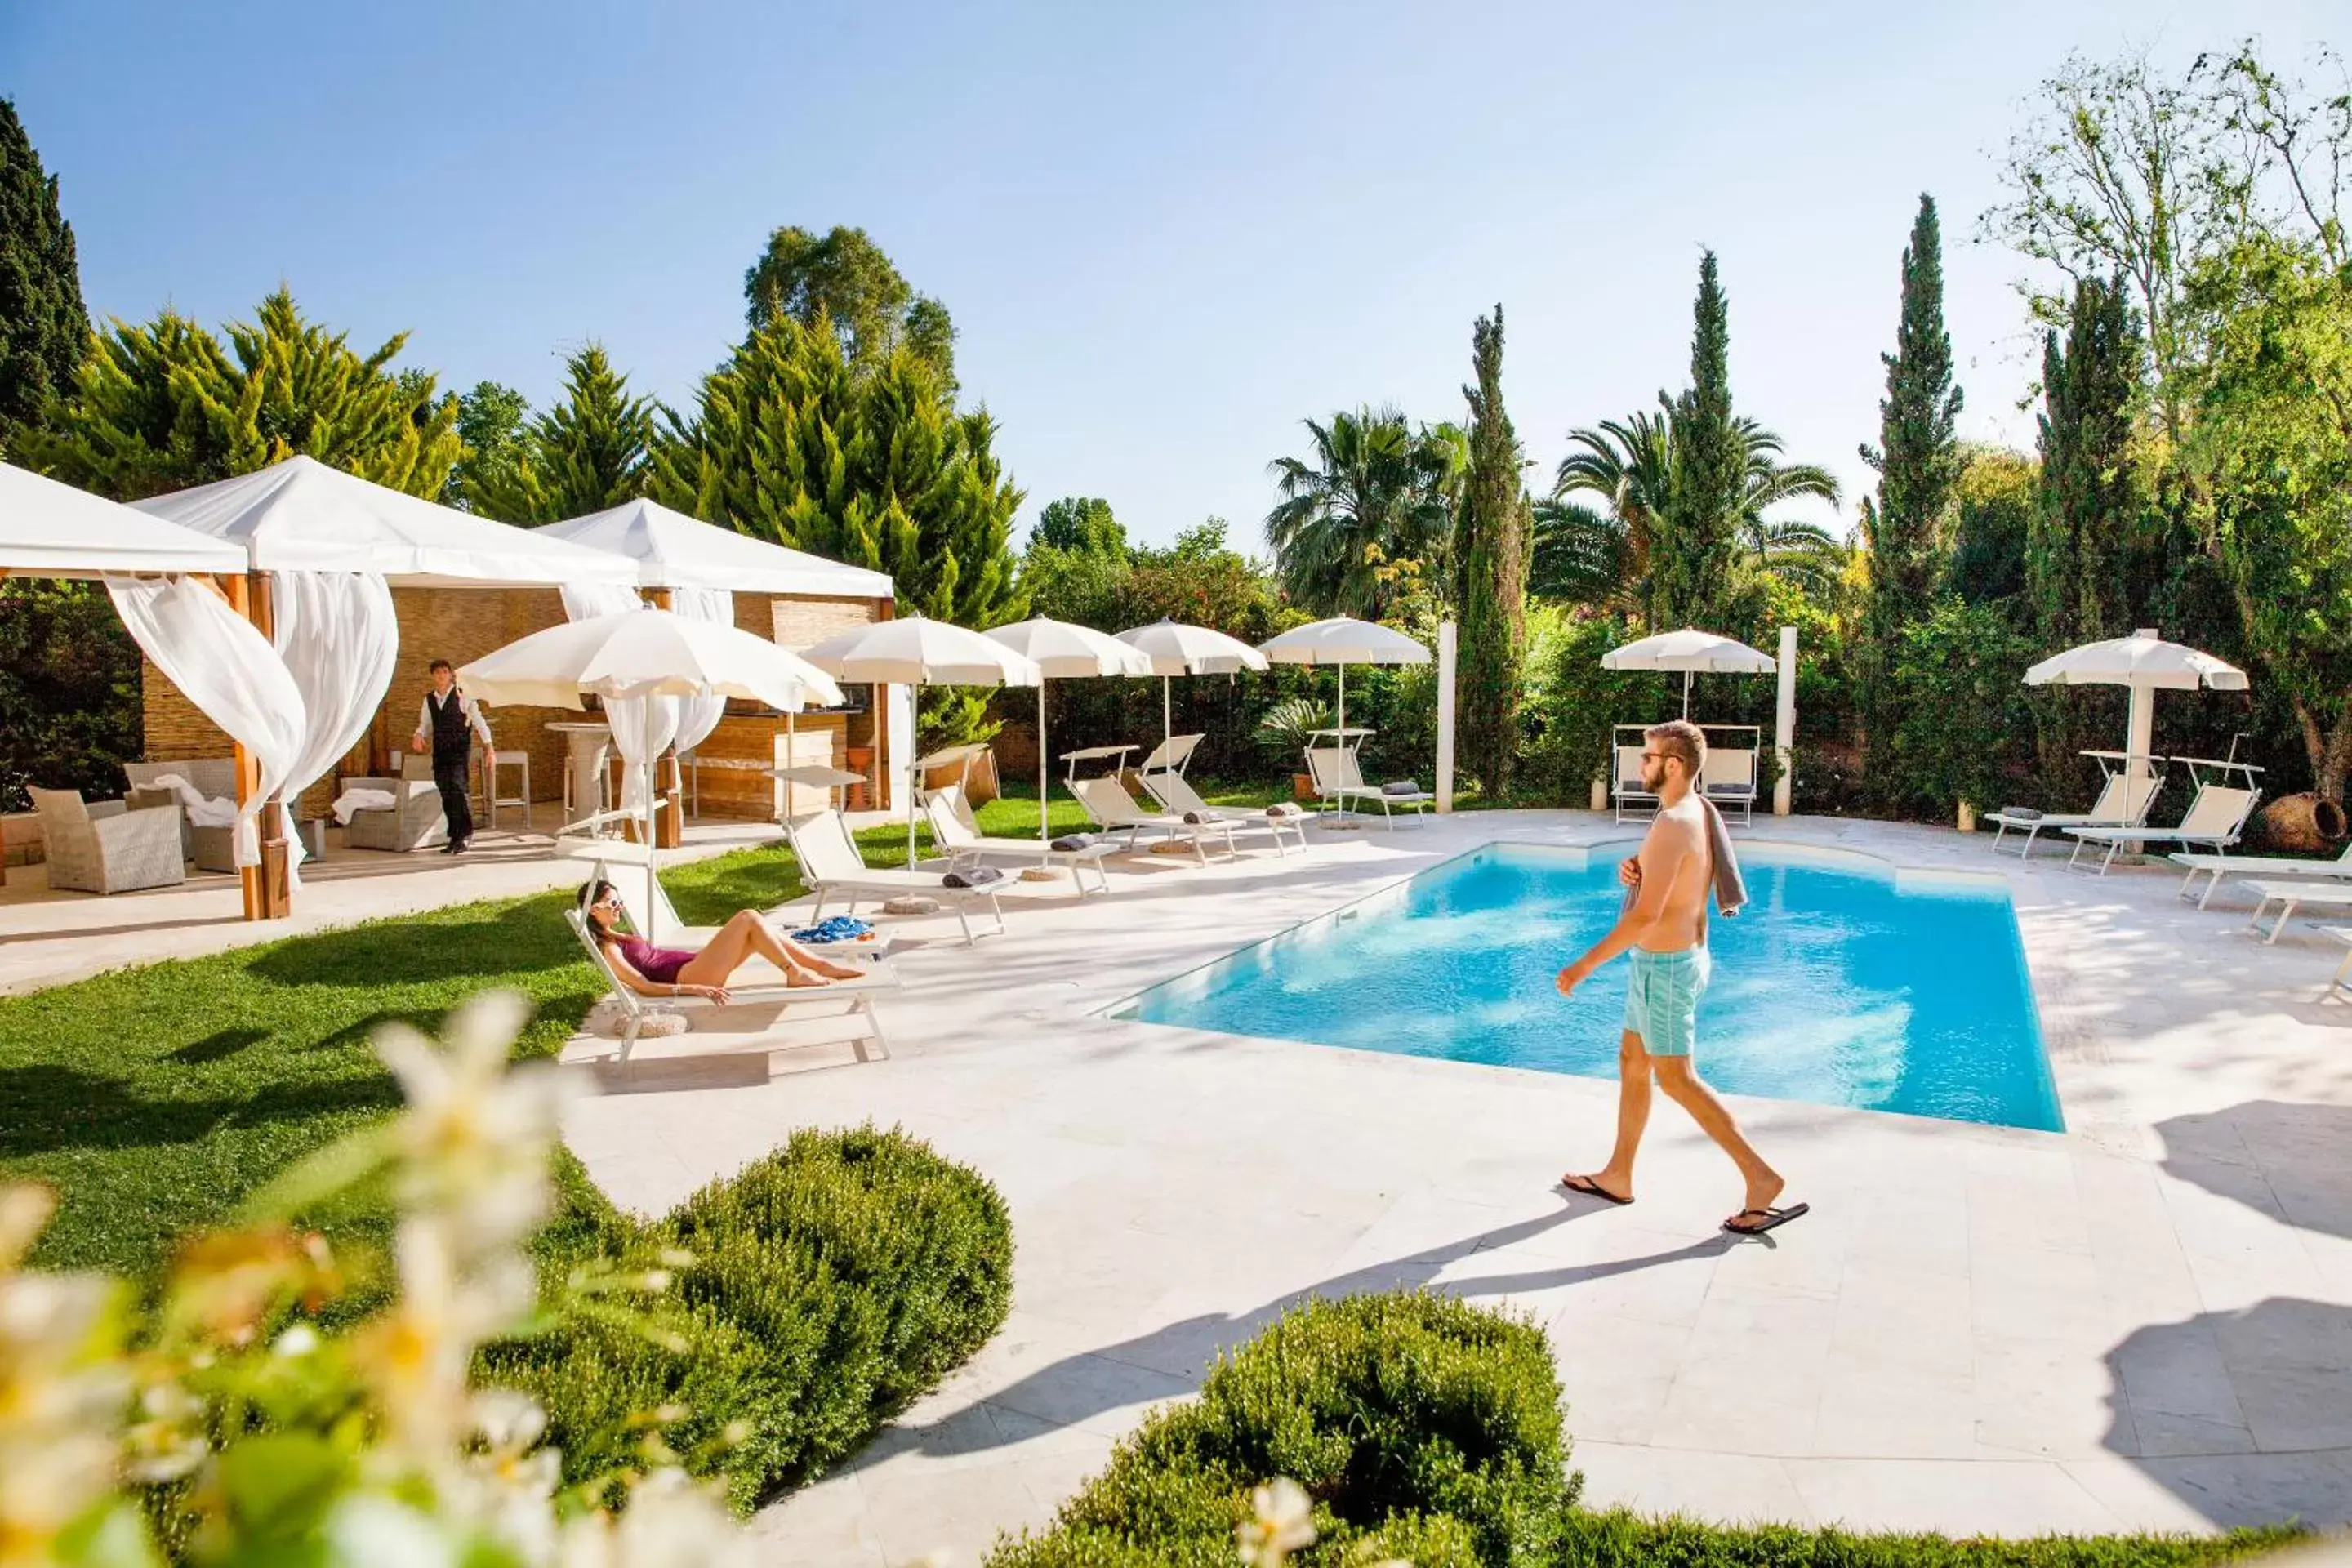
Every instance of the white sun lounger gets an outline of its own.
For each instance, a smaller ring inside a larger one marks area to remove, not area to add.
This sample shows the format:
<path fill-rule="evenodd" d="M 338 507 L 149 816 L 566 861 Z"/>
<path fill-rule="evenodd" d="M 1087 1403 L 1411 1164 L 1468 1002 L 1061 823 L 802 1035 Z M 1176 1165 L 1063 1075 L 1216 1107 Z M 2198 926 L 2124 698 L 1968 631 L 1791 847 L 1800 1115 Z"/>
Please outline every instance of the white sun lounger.
<path fill-rule="evenodd" d="M 1418 787 L 1411 794 L 1394 793 L 1364 784 L 1354 747 L 1342 745 L 1307 748 L 1306 755 L 1316 795 L 1325 800 L 1337 802 L 1344 815 L 1350 801 L 1380 803 L 1389 829 L 1394 830 L 1393 812 L 1398 806 L 1410 807 L 1416 816 L 1436 801 L 1434 795 Z"/>
<path fill-rule="evenodd" d="M 963 889 L 946 886 L 940 873 L 895 868 L 874 869 L 866 868 L 844 817 L 829 809 L 782 825 L 801 866 L 802 879 L 816 895 L 811 923 L 821 921 L 825 905 L 837 894 L 845 897 L 851 913 L 859 900 L 919 895 L 944 900 L 957 916 L 967 946 L 976 943 L 968 906 L 984 900 L 995 921 L 994 932 L 1003 931 L 1003 918 L 994 885 Z"/>
<path fill-rule="evenodd" d="M 2336 991 L 2346 985 L 2347 975 L 2352 975 L 2352 927 L 2330 925 L 2318 928 L 2322 933 L 2347 946 L 2347 953 L 2331 978 L 2327 994 L 2332 996 Z"/>
<path fill-rule="evenodd" d="M 1113 776 L 1091 779 L 1067 778 L 1066 785 L 1101 831 L 1128 833 L 1130 850 L 1139 832 L 1149 828 L 1168 838 L 1189 837 L 1197 858 L 1204 867 L 1207 863 L 1206 842 L 1213 837 L 1222 839 L 1228 858 L 1238 858 L 1231 824 L 1223 822 L 1188 823 L 1179 815 L 1147 811 Z"/>
<path fill-rule="evenodd" d="M 2103 844 L 2106 848 L 2097 868 L 2103 876 L 2123 846 L 2130 844 L 2159 846 L 2202 845 L 2217 855 L 2237 842 L 2261 793 L 2257 790 L 2208 784 L 2201 785 L 2179 826 L 2168 829 L 2076 826 L 2063 828 L 2077 839 L 2067 865 L 2074 867 L 2085 844 Z"/>
<path fill-rule="evenodd" d="M 2273 944 L 2299 907 L 2305 905 L 2333 910 L 2352 910 L 2352 885 L 2311 881 L 2255 879 L 2246 884 L 2259 900 L 2250 921 L 2250 930 L 2260 932 L 2263 916 L 2273 901 L 2281 905 L 2275 922 L 2264 941 Z"/>
<path fill-rule="evenodd" d="M 1993 847 L 1997 853 L 2006 832 L 2014 827 L 2025 835 L 2020 858 L 2029 857 L 2035 838 L 2042 831 L 2078 827 L 2135 827 L 2143 823 L 2151 804 L 2163 781 L 2160 774 L 2151 773 L 2148 776 L 2129 782 L 2123 771 L 2109 772 L 2100 795 L 2089 812 L 2082 814 L 2045 814 L 2036 816 L 2019 816 L 2003 810 L 1985 818 L 1997 826 Z"/>
<path fill-rule="evenodd" d="M 2170 862 L 2186 869 L 2188 874 L 2177 896 L 2189 897 L 2200 873 L 2210 878 L 2197 906 L 2204 908 L 2225 876 L 2273 879 L 2308 878 L 2321 880 L 2352 879 L 2352 844 L 2335 859 L 2275 857 L 2233 857 L 2220 853 L 2175 852 L 2168 857 Z"/>
<path fill-rule="evenodd" d="M 961 795 L 957 785 L 929 792 L 923 806 L 935 843 L 954 868 L 975 866 L 991 858 L 1068 867 L 1082 897 L 1088 891 L 1084 870 L 1092 868 L 1099 892 L 1108 893 L 1109 884 L 1102 860 L 1116 847 L 1106 840 L 1071 850 L 1055 849 L 1044 840 L 982 836 L 956 809 Z"/>
<path fill-rule="evenodd" d="M 728 1006 L 773 1005 L 787 1010 L 820 1004 L 849 1003 L 845 1016 L 863 1016 L 868 1036 L 887 1053 L 878 1016 L 872 1010 L 874 994 L 898 987 L 896 973 L 877 963 L 869 977 L 810 986 L 789 986 L 781 977 L 747 985 L 730 984 Z M 715 1005 L 701 997 L 655 998 L 643 995 L 625 984 L 592 934 L 583 912 L 568 909 L 563 915 L 624 1013 L 618 1059 L 625 1065 L 646 1021 L 682 1003 Z"/>
<path fill-rule="evenodd" d="M 1239 833 L 1268 833 L 1278 856 L 1286 854 L 1283 837 L 1286 831 L 1296 837 L 1300 849 L 1305 850 L 1304 814 L 1294 808 L 1286 815 L 1223 809 L 1207 804 L 1181 772 L 1174 768 L 1151 769 L 1149 758 L 1141 776 L 1146 788 L 1170 813 L 1203 823 L 1223 823 Z M 1188 739 L 1197 742 L 1200 737 L 1178 737 L 1179 742 Z M 1185 747 L 1182 755 L 1189 756 L 1191 748 Z"/>

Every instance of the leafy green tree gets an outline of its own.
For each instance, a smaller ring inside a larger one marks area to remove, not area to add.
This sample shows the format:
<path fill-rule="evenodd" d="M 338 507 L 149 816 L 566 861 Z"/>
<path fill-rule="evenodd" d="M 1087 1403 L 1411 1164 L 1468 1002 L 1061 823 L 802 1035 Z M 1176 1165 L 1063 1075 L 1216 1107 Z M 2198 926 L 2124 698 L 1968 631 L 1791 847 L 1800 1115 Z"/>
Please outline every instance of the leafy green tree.
<path fill-rule="evenodd" d="M 529 409 L 528 399 L 520 390 L 486 379 L 460 396 L 457 427 L 465 450 L 445 487 L 444 504 L 475 510 L 478 497 L 498 492 L 520 482 L 513 471 L 520 466 Z"/>
<path fill-rule="evenodd" d="M 2024 454 L 1990 447 L 1963 445 L 1955 496 L 1952 539 L 1941 589 L 1970 604 L 2015 603 L 2025 591 L 2028 541 L 2039 487 L 2039 467 Z"/>
<path fill-rule="evenodd" d="M 124 783 L 120 764 L 141 750 L 141 658 L 103 589 L 93 584 L 25 577 L 0 582 L 0 810 L 26 809 L 26 784 L 78 789 L 98 797 L 117 795 Z"/>
<path fill-rule="evenodd" d="M 1066 497 L 1045 504 L 1030 536 L 1030 548 L 1044 546 L 1069 552 L 1099 554 L 1125 559 L 1129 548 L 1124 527 L 1118 523 L 1108 501 L 1100 498 Z"/>
<path fill-rule="evenodd" d="M 787 314 L 757 330 L 702 384 L 691 422 L 673 421 L 659 445 L 648 489 L 656 500 L 739 531 L 891 574 L 901 609 L 982 629 L 1019 618 L 1024 611 L 1009 533 L 1024 493 L 1007 479 L 994 452 L 995 423 L 983 412 L 960 413 L 936 368 L 908 352 L 895 353 L 868 374 L 853 374 L 840 338 L 825 320 L 806 327 Z"/>
<path fill-rule="evenodd" d="M 118 500 L 132 500 L 254 471 L 299 452 L 407 494 L 442 496 L 463 449 L 457 397 L 438 394 L 432 374 L 392 369 L 405 333 L 362 357 L 339 334 L 304 320 L 289 292 L 282 289 L 264 300 L 253 323 L 230 323 L 226 348 L 205 329 L 168 310 L 145 326 L 115 322 L 81 365 L 71 396 L 54 405 L 49 429 L 25 437 L 27 458 L 60 479 Z"/>
<path fill-rule="evenodd" d="M 1869 592 L 1864 613 L 1865 678 L 1863 730 L 1866 745 L 1883 746 L 1890 737 L 1895 657 L 1904 628 L 1927 615 L 1939 574 L 1939 549 L 1960 465 L 1956 426 L 1963 395 L 1954 384 L 1951 347 L 1944 319 L 1939 226 L 1933 198 L 1923 194 L 1902 263 L 1901 305 L 1895 353 L 1881 355 L 1886 373 L 1880 447 L 1863 446 L 1860 456 L 1879 474 L 1878 495 L 1863 502 L 1861 526 L 1870 558 Z"/>
<path fill-rule="evenodd" d="M 1524 645 L 1525 552 L 1530 520 L 1519 477 L 1525 459 L 1503 402 L 1500 382 L 1504 331 L 1503 311 L 1498 302 L 1492 316 L 1479 318 L 1473 330 L 1474 385 L 1463 389 L 1470 409 L 1469 459 L 1455 556 L 1460 573 L 1456 596 L 1462 631 L 1460 730 L 1464 764 L 1491 798 L 1507 796 L 1517 739 L 1517 711 Z"/>
<path fill-rule="evenodd" d="M 745 275 L 748 323 L 755 331 L 785 316 L 811 328 L 824 321 L 839 336 L 848 360 L 862 371 L 877 367 L 901 348 L 928 363 L 952 391 L 954 328 L 947 307 L 932 298 L 917 295 L 892 261 L 861 227 L 836 226 L 821 237 L 794 225 L 773 230 L 761 255 Z"/>
<path fill-rule="evenodd" d="M 1313 447 L 1310 458 L 1279 458 L 1269 468 L 1281 497 L 1265 524 L 1283 587 L 1294 601 L 1318 614 L 1379 618 L 1402 596 L 1399 564 L 1430 561 L 1453 526 L 1444 483 L 1448 469 L 1444 447 L 1417 436 L 1400 411 L 1363 407 L 1335 415 L 1328 425 L 1304 420 Z"/>
<path fill-rule="evenodd" d="M 1728 373 L 1727 301 L 1719 279 L 1717 258 L 1710 249 L 1703 254 L 1695 309 L 1690 386 L 1672 405 L 1672 468 L 1652 554 L 1655 615 L 1666 626 L 1696 625 L 1712 618 L 1727 597 L 1748 468 L 1733 411 Z"/>
<path fill-rule="evenodd" d="M 592 342 L 569 358 L 562 396 L 548 412 L 525 425 L 511 447 L 511 460 L 487 466 L 467 496 L 473 509 L 504 521 L 533 526 L 574 518 L 622 504 L 644 493 L 651 447 L 659 435 L 654 400 L 628 394 L 626 377 L 614 370 L 602 346 Z"/>
<path fill-rule="evenodd" d="M 1895 700 L 1888 707 L 1895 721 L 1888 749 L 1894 766 L 1886 771 L 1894 797 L 1942 816 L 1962 802 L 1981 812 L 2000 806 L 2011 766 L 2025 760 L 2021 737 L 2029 732 L 2022 676 L 2038 654 L 2033 642 L 2019 634 L 1998 606 L 1946 597 L 1899 630 L 1891 678 Z"/>
<path fill-rule="evenodd" d="M 9 452 L 15 432 L 39 424 L 46 402 L 68 389 L 88 349 L 91 334 L 80 287 L 74 234 L 60 212 L 57 177 L 47 174 L 11 100 L 0 98 L 0 456 Z"/>

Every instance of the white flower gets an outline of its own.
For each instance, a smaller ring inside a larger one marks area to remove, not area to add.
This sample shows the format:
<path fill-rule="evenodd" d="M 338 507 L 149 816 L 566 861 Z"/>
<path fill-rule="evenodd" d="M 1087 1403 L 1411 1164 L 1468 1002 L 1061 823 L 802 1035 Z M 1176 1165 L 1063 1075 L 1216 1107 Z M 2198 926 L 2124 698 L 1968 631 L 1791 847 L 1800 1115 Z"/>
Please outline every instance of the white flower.
<path fill-rule="evenodd" d="M 625 1510 L 617 1519 L 602 1512 L 572 1521 L 563 1531 L 559 1560 L 562 1568 L 753 1568 L 759 1561 L 756 1540 L 739 1527 L 709 1492 L 691 1482 L 680 1470 L 664 1469 L 652 1472 L 631 1491 Z"/>
<path fill-rule="evenodd" d="M 1254 1489 L 1252 1500 L 1254 1518 L 1235 1528 L 1240 1561 L 1253 1568 L 1280 1568 L 1289 1552 L 1312 1543 L 1317 1536 L 1312 1521 L 1312 1501 L 1301 1487 L 1286 1478 L 1278 1478 Z"/>

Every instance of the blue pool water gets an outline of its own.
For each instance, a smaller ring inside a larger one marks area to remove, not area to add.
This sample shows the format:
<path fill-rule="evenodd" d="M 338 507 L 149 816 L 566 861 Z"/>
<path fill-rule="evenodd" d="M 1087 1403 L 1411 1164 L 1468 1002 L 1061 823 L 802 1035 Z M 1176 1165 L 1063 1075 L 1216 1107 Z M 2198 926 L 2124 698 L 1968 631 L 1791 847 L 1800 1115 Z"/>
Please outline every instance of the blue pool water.
<path fill-rule="evenodd" d="M 1700 1008 L 1697 1065 L 1707 1081 L 1725 1091 L 2051 1131 L 2063 1129 L 2007 889 L 1997 879 L 1907 874 L 1868 858 L 1752 844 L 1741 855 L 1752 903 L 1737 918 L 1711 921 L 1715 977 Z M 1594 851 L 1494 844 L 1133 997 L 1113 1013 L 1151 1023 L 1505 1066 L 1613 1078 L 1628 964 L 1617 960 L 1566 1000 L 1554 988 L 1556 973 L 1608 930 L 1620 908 L 1616 865 L 1632 845 Z"/>

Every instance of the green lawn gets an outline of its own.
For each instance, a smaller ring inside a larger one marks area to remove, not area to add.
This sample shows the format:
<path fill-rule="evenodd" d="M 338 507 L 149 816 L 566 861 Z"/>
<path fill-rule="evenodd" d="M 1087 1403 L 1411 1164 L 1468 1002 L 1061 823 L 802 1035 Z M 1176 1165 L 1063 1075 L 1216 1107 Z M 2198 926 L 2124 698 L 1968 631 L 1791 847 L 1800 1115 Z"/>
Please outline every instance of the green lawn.
<path fill-rule="evenodd" d="M 457 1000 L 488 985 L 514 986 L 534 999 L 538 1016 L 517 1047 L 521 1055 L 552 1055 L 596 1000 L 596 980 L 559 915 L 568 895 L 558 892 L 382 921 L 202 958 L 113 973 L 24 997 L 0 998 L 0 1179 L 40 1179 L 60 1190 L 61 1210 L 35 1257 L 43 1265 L 102 1267 L 141 1277 L 151 1273 L 181 1233 L 225 1215 L 243 1195 L 294 1160 L 392 1109 L 397 1091 L 367 1043 L 375 1025 L 398 1018 L 432 1032 Z M 794 858 L 782 847 L 742 851 L 665 871 L 665 884 L 687 921 L 714 923 L 739 908 L 770 908 L 802 892 Z M 1034 789 L 980 808 L 983 831 L 1011 837 L 1036 833 Z M 858 836 L 870 865 L 903 864 L 904 827 L 884 827 Z M 1056 797 L 1051 820 L 1057 834 L 1087 826 L 1076 802 Z M 368 1215 L 342 1224 L 370 1229 Z"/>

